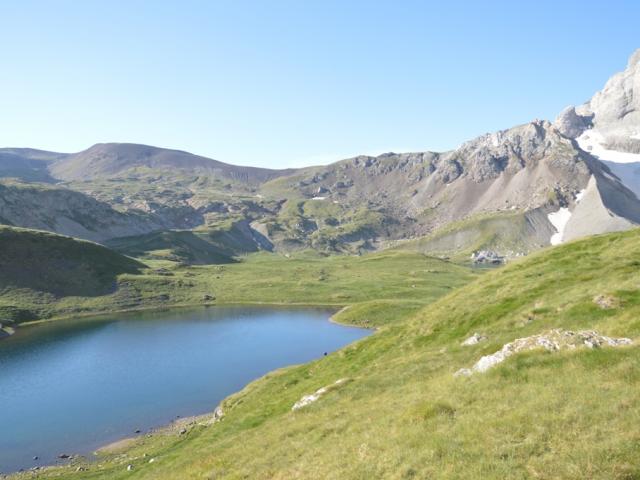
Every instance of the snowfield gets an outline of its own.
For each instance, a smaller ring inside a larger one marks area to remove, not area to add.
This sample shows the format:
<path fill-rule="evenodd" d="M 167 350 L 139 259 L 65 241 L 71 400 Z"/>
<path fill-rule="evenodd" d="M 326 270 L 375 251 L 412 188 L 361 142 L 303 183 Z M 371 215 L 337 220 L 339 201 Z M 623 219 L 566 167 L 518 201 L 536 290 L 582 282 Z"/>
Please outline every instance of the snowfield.
<path fill-rule="evenodd" d="M 633 163 L 640 162 L 640 154 L 636 154 L 605 149 L 602 145 L 605 142 L 603 137 L 598 131 L 591 129 L 586 131 L 579 137 L 576 140 L 581 149 L 592 154 L 602 161 L 608 161 L 618 163 Z M 631 138 L 636 138 L 636 136 Z"/>
<path fill-rule="evenodd" d="M 551 236 L 550 241 L 551 245 L 560 245 L 563 241 L 564 231 L 568 222 L 571 217 L 572 213 L 567 207 L 562 207 L 555 212 L 548 213 L 548 218 L 552 225 L 556 228 L 557 232 Z M 577 193 L 575 198 L 576 204 L 581 201 L 585 193 L 586 189 L 584 189 Z"/>
<path fill-rule="evenodd" d="M 565 207 L 561 207 L 558 211 L 554 212 L 548 214 L 548 218 L 552 225 L 556 228 L 557 232 L 551 236 L 550 241 L 551 245 L 557 245 L 561 244 L 565 228 L 571 216 L 571 213 L 569 209 Z"/>

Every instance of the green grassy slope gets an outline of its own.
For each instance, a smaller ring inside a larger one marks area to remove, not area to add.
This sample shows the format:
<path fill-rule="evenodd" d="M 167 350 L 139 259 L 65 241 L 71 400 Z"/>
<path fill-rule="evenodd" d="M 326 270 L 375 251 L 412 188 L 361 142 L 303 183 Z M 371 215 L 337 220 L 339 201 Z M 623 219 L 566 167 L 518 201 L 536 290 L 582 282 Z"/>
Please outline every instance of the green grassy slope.
<path fill-rule="evenodd" d="M 263 252 L 241 257 L 236 263 L 212 265 L 189 265 L 169 260 L 145 260 L 141 263 L 93 243 L 80 241 L 43 232 L 5 227 L 0 232 L 0 260 L 4 258 L 0 275 L 0 323 L 10 320 L 17 322 L 104 313 L 117 311 L 221 303 L 247 303 L 345 306 L 374 300 L 378 305 L 395 306 L 400 295 L 412 301 L 403 303 L 401 308 L 415 310 L 472 279 L 476 273 L 466 268 L 416 253 L 391 252 L 362 257 L 339 256 L 326 257 L 304 252 L 290 258 Z M 171 248 L 181 248 L 182 244 L 169 242 Z M 148 245 L 137 240 L 130 245 Z M 213 245 L 217 237 L 210 237 L 208 241 Z M 155 236 L 148 238 L 153 245 Z M 182 232 L 169 232 L 178 236 Z"/>
<path fill-rule="evenodd" d="M 118 275 L 140 273 L 144 265 L 135 260 L 116 253 L 100 245 L 40 231 L 0 226 L 0 321 L 18 321 L 37 318 L 37 304 L 53 303 L 64 297 L 83 297 L 90 298 L 108 295 L 116 290 Z"/>
<path fill-rule="evenodd" d="M 209 264 L 232 263 L 235 256 L 258 251 L 260 246 L 252 237 L 248 228 L 243 228 L 245 223 L 232 220 L 208 227 L 203 227 L 193 230 L 174 230 L 155 232 L 148 234 L 114 239 L 105 243 L 115 250 L 130 256 L 147 259 L 162 259 L 191 264 Z"/>
<path fill-rule="evenodd" d="M 433 255 L 446 255 L 459 260 L 468 258 L 472 252 L 485 249 L 493 250 L 512 257 L 518 253 L 527 254 L 548 245 L 550 236 L 555 232 L 544 218 L 545 214 L 540 211 L 527 212 L 513 211 L 475 215 L 460 221 L 452 222 L 436 230 L 432 234 L 419 238 L 399 243 L 395 248 L 400 250 L 415 251 Z"/>
<path fill-rule="evenodd" d="M 629 479 L 640 478 L 640 353 L 637 341 L 640 331 L 640 229 L 628 232 L 597 237 L 546 250 L 488 273 L 417 312 L 400 307 L 405 296 L 399 289 L 391 293 L 399 308 L 387 304 L 383 314 L 376 313 L 378 305 L 352 312 L 352 320 L 368 316 L 385 325 L 376 334 L 312 363 L 273 372 L 223 402 L 225 418 L 215 425 L 188 425 L 186 435 L 173 430 L 142 437 L 122 451 L 103 455 L 97 463 L 82 465 L 87 471 L 76 472 L 77 465 L 45 471 L 42 478 L 117 479 L 194 479 L 227 478 L 318 479 L 423 478 L 481 479 L 570 478 Z M 597 330 L 604 334 L 636 338 L 635 346 L 549 353 L 537 352 L 516 355 L 491 371 L 468 378 L 454 378 L 453 373 L 516 338 L 539 333 L 553 327 Z M 342 378 L 351 380 L 302 410 L 291 412 L 291 406 L 302 396 Z M 487 335 L 489 340 L 472 347 L 460 347 L 461 341 L 476 331 Z M 603 309 L 593 301 L 598 294 L 610 297 L 611 308 Z M 361 260 L 376 263 L 375 256 Z"/>

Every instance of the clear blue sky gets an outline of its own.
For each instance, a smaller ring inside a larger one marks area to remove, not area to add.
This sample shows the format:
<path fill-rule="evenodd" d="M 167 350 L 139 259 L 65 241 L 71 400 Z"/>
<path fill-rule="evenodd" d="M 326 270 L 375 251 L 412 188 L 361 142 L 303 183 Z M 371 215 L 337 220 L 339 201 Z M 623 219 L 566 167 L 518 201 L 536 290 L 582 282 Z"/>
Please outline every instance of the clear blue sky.
<path fill-rule="evenodd" d="M 449 149 L 474 136 L 539 118 L 553 118 L 564 106 L 583 102 L 599 89 L 611 74 L 622 69 L 633 50 L 640 47 L 640 1 L 440 1 L 265 1 L 12 1 L 0 1 L 0 146 L 26 146 L 61 151 L 79 151 L 101 141 L 135 142 L 182 149 L 232 163 L 276 167 L 323 163 L 361 153 Z"/>

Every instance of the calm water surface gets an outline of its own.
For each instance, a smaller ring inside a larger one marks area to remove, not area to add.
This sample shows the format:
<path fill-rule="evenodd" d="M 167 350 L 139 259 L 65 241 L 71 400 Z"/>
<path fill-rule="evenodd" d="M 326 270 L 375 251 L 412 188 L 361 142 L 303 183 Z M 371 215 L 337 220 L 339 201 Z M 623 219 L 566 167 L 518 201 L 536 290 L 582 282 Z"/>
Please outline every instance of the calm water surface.
<path fill-rule="evenodd" d="M 14 336 L 0 341 L 0 473 L 56 462 L 57 455 L 63 453 L 88 453 L 107 443 L 132 434 L 137 428 L 143 431 L 169 422 L 177 417 L 211 412 L 222 398 L 240 389 L 250 381 L 276 368 L 312 360 L 369 334 L 367 330 L 337 325 L 328 321 L 330 311 L 303 309 L 273 309 L 238 307 L 216 307 L 205 309 L 126 315 L 103 319 L 57 322 L 19 329 Z"/>

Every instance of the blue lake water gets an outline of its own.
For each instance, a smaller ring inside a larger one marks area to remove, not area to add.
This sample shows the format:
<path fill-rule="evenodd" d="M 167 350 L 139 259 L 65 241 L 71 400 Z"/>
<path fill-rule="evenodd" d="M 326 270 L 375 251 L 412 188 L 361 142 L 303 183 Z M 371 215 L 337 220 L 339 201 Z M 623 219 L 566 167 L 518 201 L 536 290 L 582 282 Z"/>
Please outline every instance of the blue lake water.
<path fill-rule="evenodd" d="M 166 423 L 177 417 L 211 412 L 222 399 L 271 370 L 288 365 L 306 362 L 322 356 L 369 334 L 368 330 L 338 325 L 328 321 L 331 311 L 312 309 L 274 309 L 243 307 L 213 307 L 204 309 L 131 314 L 87 320 L 53 322 L 19 329 L 15 335 L 0 341 L 0 472 L 9 472 L 38 465 L 53 464 L 60 453 L 87 454 L 105 444 Z"/>

